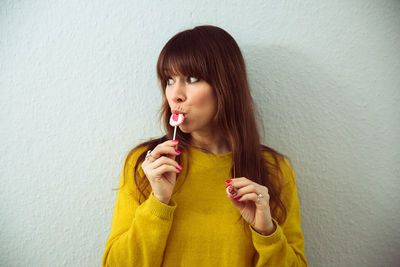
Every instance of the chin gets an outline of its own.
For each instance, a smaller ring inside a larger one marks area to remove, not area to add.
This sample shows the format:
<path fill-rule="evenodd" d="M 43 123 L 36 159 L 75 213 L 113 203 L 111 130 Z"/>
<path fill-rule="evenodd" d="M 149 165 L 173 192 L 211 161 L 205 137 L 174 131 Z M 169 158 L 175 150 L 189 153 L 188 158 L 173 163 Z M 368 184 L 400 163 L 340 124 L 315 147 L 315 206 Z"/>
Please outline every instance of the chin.
<path fill-rule="evenodd" d="M 192 132 L 191 130 L 186 127 L 185 128 L 182 124 L 181 126 L 179 126 L 180 131 L 186 134 L 188 134 Z"/>

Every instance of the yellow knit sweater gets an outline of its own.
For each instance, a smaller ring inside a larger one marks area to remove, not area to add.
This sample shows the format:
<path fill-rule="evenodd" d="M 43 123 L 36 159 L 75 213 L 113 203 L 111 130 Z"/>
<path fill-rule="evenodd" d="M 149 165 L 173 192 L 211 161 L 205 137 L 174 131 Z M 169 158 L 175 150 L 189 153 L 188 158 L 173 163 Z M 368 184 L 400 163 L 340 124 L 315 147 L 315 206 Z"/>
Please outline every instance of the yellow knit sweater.
<path fill-rule="evenodd" d="M 307 262 L 304 256 L 304 239 L 301 229 L 300 210 L 294 171 L 286 159 L 280 163 L 284 181 L 283 194 L 283 201 L 287 209 L 287 219 L 281 226 L 274 220 L 277 227 L 275 232 L 268 236 L 264 236 L 258 233 L 249 225 L 242 220 L 239 211 L 226 196 L 225 187 L 225 181 L 230 177 L 229 172 L 232 153 L 212 155 L 190 147 L 190 166 L 188 175 L 185 180 L 186 168 L 186 155 L 182 154 L 184 170 L 179 174 L 170 203 L 167 205 L 157 200 L 151 192 L 146 200 L 140 205 L 137 199 L 137 192 L 133 177 L 133 167 L 138 157 L 146 149 L 139 149 L 125 160 L 127 167 L 121 176 L 120 185 L 125 184 L 117 193 L 116 203 L 111 225 L 111 231 L 105 246 L 102 266 L 186 266 L 190 267 L 201 266 L 235 267 L 252 266 L 307 266 Z M 265 152 L 265 160 L 272 160 L 272 156 Z"/>

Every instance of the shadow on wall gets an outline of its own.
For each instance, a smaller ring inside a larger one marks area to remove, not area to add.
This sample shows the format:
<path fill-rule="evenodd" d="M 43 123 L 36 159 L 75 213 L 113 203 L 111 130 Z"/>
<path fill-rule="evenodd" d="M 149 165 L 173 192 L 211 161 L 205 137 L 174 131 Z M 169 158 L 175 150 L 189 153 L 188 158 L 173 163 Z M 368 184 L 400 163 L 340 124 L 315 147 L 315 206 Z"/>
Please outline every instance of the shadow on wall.
<path fill-rule="evenodd" d="M 377 126 L 373 124 L 378 120 L 376 98 L 382 97 L 372 84 L 368 88 L 368 80 L 357 81 L 353 73 L 358 71 L 356 66 L 341 66 L 339 62 L 326 62 L 290 48 L 277 46 L 241 46 L 245 58 L 252 94 L 265 127 L 263 142 L 288 156 L 291 161 L 296 163 L 295 169 L 297 177 L 302 213 L 302 226 L 306 241 L 306 256 L 311 264 L 317 266 L 324 266 L 328 263 L 340 266 L 344 264 L 365 264 L 369 266 L 379 265 L 393 258 L 396 252 L 389 250 L 384 246 L 379 249 L 380 257 L 373 257 L 368 251 L 377 251 L 373 241 L 381 238 L 378 231 L 365 231 L 371 226 L 380 226 L 383 219 L 371 207 L 379 208 L 386 205 L 379 199 L 371 200 L 370 196 L 376 195 L 371 186 L 375 179 L 371 173 L 371 142 L 375 137 Z"/>
<path fill-rule="evenodd" d="M 325 240 L 329 239 L 323 226 L 325 220 L 329 219 L 329 211 L 320 204 L 323 197 L 321 186 L 328 188 L 334 186 L 323 176 L 328 167 L 325 162 L 316 160 L 327 157 L 326 146 L 319 146 L 321 142 L 326 141 L 325 132 L 334 127 L 329 120 L 334 118 L 328 114 L 332 109 L 323 107 L 330 104 L 331 99 L 326 93 L 328 87 L 332 87 L 330 79 L 321 69 L 312 64 L 306 56 L 287 48 L 276 46 L 263 47 L 259 46 L 243 47 L 252 94 L 258 109 L 260 119 L 264 125 L 263 142 L 281 152 L 296 164 L 295 169 L 297 177 L 302 216 L 302 226 L 306 243 L 306 255 L 310 263 L 315 263 L 324 257 L 319 246 Z M 307 170 L 319 170 L 313 173 L 313 177 L 308 177 Z M 312 195 L 307 192 L 314 192 Z M 314 181 L 319 181 L 320 185 Z"/>

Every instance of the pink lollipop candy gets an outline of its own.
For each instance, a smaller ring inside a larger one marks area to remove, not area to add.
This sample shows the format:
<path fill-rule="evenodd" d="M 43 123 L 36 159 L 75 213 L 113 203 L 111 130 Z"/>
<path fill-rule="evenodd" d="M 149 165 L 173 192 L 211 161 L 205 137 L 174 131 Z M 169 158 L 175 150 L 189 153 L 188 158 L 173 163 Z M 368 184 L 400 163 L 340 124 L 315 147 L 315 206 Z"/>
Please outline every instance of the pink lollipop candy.
<path fill-rule="evenodd" d="M 180 113 L 174 113 L 176 114 L 172 114 L 170 118 L 170 122 L 169 120 L 170 125 L 174 127 L 174 126 L 178 126 L 182 124 L 184 120 L 184 115 Z"/>
<path fill-rule="evenodd" d="M 171 115 L 170 120 L 169 122 L 171 126 L 175 127 L 174 130 L 173 140 L 175 140 L 176 135 L 176 131 L 177 127 L 178 126 L 182 124 L 184 120 L 184 115 L 181 113 L 176 113 Z"/>

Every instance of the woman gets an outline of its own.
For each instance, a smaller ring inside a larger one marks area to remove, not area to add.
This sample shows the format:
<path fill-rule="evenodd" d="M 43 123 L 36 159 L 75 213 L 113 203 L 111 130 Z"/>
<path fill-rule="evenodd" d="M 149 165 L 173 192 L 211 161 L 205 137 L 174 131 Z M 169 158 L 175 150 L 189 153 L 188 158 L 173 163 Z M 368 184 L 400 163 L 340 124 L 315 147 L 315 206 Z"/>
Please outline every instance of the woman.
<path fill-rule="evenodd" d="M 170 39 L 162 50 L 157 63 L 157 73 L 161 84 L 163 99 L 161 117 L 166 133 L 163 137 L 143 143 L 132 149 L 125 159 L 109 237 L 103 258 L 103 266 L 308 266 L 304 254 L 304 240 L 300 223 L 300 211 L 294 173 L 289 163 L 282 155 L 270 148 L 261 145 L 243 58 L 237 43 L 226 31 L 214 26 L 201 26 L 178 33 Z M 177 130 L 176 139 L 172 140 L 174 128 L 169 125 L 170 115 L 184 113 L 184 121 Z M 227 194 L 226 186 L 233 190 L 234 195 Z"/>

